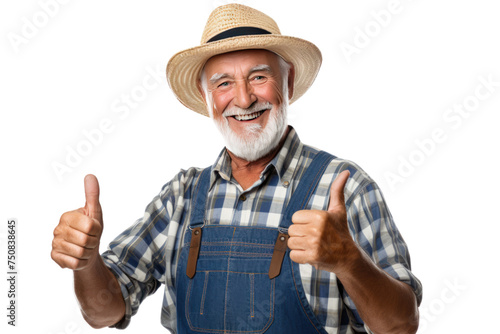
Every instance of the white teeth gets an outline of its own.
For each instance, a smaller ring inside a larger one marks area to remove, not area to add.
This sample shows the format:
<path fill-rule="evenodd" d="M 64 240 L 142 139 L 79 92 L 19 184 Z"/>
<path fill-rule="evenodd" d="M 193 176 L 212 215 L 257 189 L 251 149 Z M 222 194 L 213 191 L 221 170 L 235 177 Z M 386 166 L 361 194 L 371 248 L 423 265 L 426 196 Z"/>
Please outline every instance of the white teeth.
<path fill-rule="evenodd" d="M 246 121 L 254 119 L 258 117 L 263 114 L 264 111 L 261 111 L 250 114 L 244 115 L 234 115 L 235 119 L 239 121 Z"/>

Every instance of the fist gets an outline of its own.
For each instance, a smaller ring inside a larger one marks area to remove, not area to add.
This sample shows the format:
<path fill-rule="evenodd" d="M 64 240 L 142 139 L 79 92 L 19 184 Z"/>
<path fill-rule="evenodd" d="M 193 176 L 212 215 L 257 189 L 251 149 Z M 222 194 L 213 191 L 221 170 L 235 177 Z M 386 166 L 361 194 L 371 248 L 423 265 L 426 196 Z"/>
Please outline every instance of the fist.
<path fill-rule="evenodd" d="M 102 212 L 99 200 L 99 185 L 97 179 L 94 175 L 87 175 L 84 181 L 86 202 L 84 207 L 76 210 L 64 213 L 61 217 L 58 226 L 55 228 L 51 255 L 52 259 L 62 268 L 69 268 L 73 270 L 82 270 L 92 266 L 95 260 L 99 255 L 99 245 L 100 239 L 103 229 Z"/>
<path fill-rule="evenodd" d="M 344 188 L 350 174 L 349 171 L 342 171 L 332 184 L 330 192 L 330 201 L 327 211 L 317 210 L 301 210 L 296 212 L 292 217 L 292 224 L 288 231 L 290 237 L 288 241 L 288 246 L 291 250 L 290 255 L 291 260 L 298 263 L 308 263 L 319 269 L 337 273 L 343 269 L 343 266 L 349 262 L 350 255 L 357 251 L 357 247 L 354 242 L 349 232 L 344 197 Z"/>

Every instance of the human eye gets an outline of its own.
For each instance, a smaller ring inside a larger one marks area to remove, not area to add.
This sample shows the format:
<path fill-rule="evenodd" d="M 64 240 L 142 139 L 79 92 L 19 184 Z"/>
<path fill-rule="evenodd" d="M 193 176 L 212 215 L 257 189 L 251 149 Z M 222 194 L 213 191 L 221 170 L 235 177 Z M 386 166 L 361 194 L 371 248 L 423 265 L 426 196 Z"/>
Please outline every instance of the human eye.
<path fill-rule="evenodd" d="M 217 86 L 218 89 L 225 89 L 229 87 L 230 87 L 231 83 L 230 81 L 223 81 L 217 84 Z"/>
<path fill-rule="evenodd" d="M 267 81 L 267 76 L 259 74 L 257 75 L 256 75 L 251 78 L 251 82 L 254 84 L 259 84 L 263 83 Z"/>

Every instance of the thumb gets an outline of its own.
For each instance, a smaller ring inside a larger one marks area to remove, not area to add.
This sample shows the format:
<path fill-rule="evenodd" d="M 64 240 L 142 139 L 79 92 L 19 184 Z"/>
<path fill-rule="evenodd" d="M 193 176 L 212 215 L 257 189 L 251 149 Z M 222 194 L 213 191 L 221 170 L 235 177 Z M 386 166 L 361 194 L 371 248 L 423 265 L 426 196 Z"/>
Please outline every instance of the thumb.
<path fill-rule="evenodd" d="M 351 173 L 347 170 L 345 170 L 337 176 L 337 177 L 334 181 L 331 186 L 330 193 L 330 198 L 329 202 L 328 211 L 332 211 L 339 206 L 345 208 L 344 192 L 344 188 L 347 181 Z"/>
<path fill-rule="evenodd" d="M 98 219 L 102 225 L 102 214 L 101 207 L 99 201 L 99 193 L 100 193 L 98 180 L 94 175 L 90 174 L 85 176 L 84 182 L 86 203 L 85 208 L 88 216 Z"/>

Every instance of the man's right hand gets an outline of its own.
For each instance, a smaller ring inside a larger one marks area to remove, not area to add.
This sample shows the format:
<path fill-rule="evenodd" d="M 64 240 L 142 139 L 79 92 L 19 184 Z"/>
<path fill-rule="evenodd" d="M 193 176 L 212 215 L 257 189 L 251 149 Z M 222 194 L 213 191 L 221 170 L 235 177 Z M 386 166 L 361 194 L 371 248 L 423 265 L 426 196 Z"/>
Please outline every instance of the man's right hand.
<path fill-rule="evenodd" d="M 99 256 L 99 244 L 103 229 L 102 211 L 99 201 L 99 185 L 97 179 L 94 175 L 90 174 L 86 176 L 84 181 L 86 202 L 84 207 L 76 210 L 64 213 L 61 217 L 58 225 L 55 229 L 51 255 L 52 259 L 62 268 L 69 268 L 73 270 L 82 270 L 92 267 Z"/>

